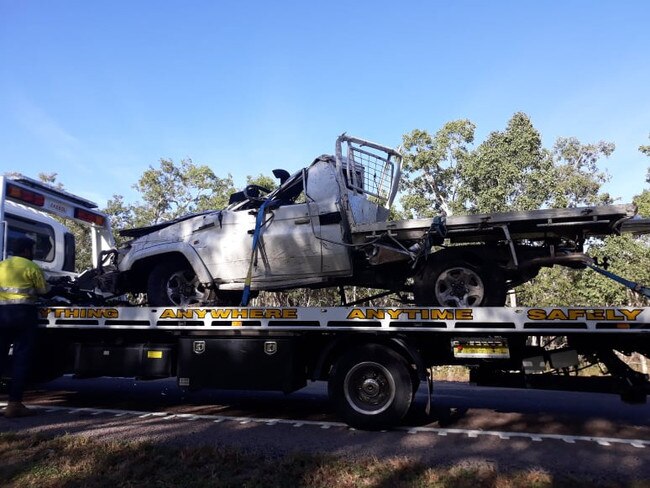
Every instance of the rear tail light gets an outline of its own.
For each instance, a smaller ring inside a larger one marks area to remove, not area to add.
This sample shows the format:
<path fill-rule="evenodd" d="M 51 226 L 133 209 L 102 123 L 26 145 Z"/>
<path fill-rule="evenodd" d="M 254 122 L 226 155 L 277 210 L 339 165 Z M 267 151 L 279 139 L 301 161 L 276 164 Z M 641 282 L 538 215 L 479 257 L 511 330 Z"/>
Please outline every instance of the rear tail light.
<path fill-rule="evenodd" d="M 43 207 L 45 202 L 45 198 L 44 195 L 28 190 L 19 187 L 11 184 L 7 184 L 6 189 L 7 197 L 30 204 L 31 205 Z"/>
<path fill-rule="evenodd" d="M 85 210 L 79 208 L 75 208 L 74 213 L 74 218 L 87 222 L 95 224 L 99 226 L 105 226 L 105 216 L 101 215 Z"/>

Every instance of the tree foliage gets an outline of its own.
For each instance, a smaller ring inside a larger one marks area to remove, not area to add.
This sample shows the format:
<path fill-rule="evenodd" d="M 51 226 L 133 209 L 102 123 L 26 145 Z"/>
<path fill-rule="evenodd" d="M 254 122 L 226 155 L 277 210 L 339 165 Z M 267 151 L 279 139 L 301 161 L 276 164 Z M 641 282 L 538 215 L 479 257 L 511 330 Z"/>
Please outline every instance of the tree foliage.
<path fill-rule="evenodd" d="M 650 156 L 650 145 L 643 145 L 639 146 L 639 151 L 643 153 L 644 155 L 649 156 Z M 646 181 L 650 182 L 650 170 L 649 172 Z M 650 139 L 650 134 L 649 137 Z"/>
<path fill-rule="evenodd" d="M 227 205 L 228 197 L 234 190 L 232 178 L 230 174 L 225 178 L 217 177 L 211 169 L 205 165 L 196 166 L 191 159 L 184 159 L 177 165 L 172 159 L 161 159 L 158 168 L 149 167 L 143 174 L 134 187 L 140 194 L 143 202 L 133 207 L 136 222 L 141 225 L 153 224 L 172 219 L 185 214 L 203 210 L 223 208 Z"/>
<path fill-rule="evenodd" d="M 639 215 L 644 216 L 642 217 L 650 218 L 650 190 L 646 189 L 640 194 L 635 196 L 634 202 L 638 207 L 638 211 Z"/>
<path fill-rule="evenodd" d="M 601 185 L 609 180 L 608 173 L 599 170 L 598 163 L 603 157 L 609 157 L 615 150 L 615 144 L 602 141 L 590 144 L 583 144 L 575 137 L 567 138 L 562 137 L 557 139 L 552 151 L 553 157 L 552 177 L 547 183 L 551 192 L 549 202 L 551 206 L 559 208 L 586 205 L 595 205 L 612 203 L 608 193 L 600 194 Z"/>
<path fill-rule="evenodd" d="M 402 184 L 403 196 L 401 202 L 408 217 L 431 217 L 443 209 L 447 212 L 460 212 L 464 210 L 457 193 L 463 186 L 463 172 L 470 154 L 470 145 L 474 140 L 475 125 L 468 120 L 459 120 L 446 123 L 434 136 L 423 130 L 415 130 L 403 137 L 403 146 L 405 150 L 403 167 L 404 177 Z"/>
<path fill-rule="evenodd" d="M 223 178 L 216 176 L 210 167 L 203 165 L 197 165 L 190 159 L 184 159 L 178 164 L 170 159 L 161 159 L 158 168 L 150 166 L 142 175 L 133 187 L 140 195 L 142 201 L 135 203 L 126 202 L 123 196 L 114 194 L 103 211 L 109 215 L 118 245 L 123 241 L 117 231 L 121 229 L 151 225 L 175 218 L 185 214 L 207 210 L 223 208 L 227 205 L 229 196 L 235 191 L 231 174 Z"/>
<path fill-rule="evenodd" d="M 548 203 L 550 196 L 548 179 L 552 168 L 552 161 L 547 151 L 543 149 L 539 132 L 534 128 L 528 116 L 522 113 L 516 113 L 508 123 L 506 129 L 501 132 L 492 132 L 488 137 L 472 154 L 462 171 L 463 185 L 458 191 L 463 207 L 471 213 L 486 213 L 513 210 L 528 210 L 538 208 Z"/>
<path fill-rule="evenodd" d="M 610 197 L 599 193 L 600 187 L 608 178 L 607 174 L 598 170 L 597 163 L 601 158 L 611 155 L 615 146 L 610 143 L 583 144 L 575 138 L 559 138 L 551 150 L 543 147 L 540 133 L 525 113 L 515 113 L 503 131 L 493 131 L 478 147 L 473 148 L 475 125 L 466 119 L 450 122 L 432 136 L 424 130 L 415 130 L 403 137 L 405 179 L 401 201 L 407 215 L 414 217 L 427 217 L 439 213 L 440 208 L 456 213 L 485 213 L 535 209 L 545 207 L 569 207 L 609 202 Z"/>

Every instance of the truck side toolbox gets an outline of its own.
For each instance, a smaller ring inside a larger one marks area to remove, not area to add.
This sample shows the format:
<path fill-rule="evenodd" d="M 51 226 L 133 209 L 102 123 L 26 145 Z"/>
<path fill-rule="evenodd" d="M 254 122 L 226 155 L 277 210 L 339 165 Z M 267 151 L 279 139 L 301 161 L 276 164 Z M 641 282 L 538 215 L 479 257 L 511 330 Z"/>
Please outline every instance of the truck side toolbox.
<path fill-rule="evenodd" d="M 271 337 L 261 338 L 222 338 L 190 337 L 180 339 L 178 366 L 178 382 L 181 387 L 197 388 L 206 387 L 229 389 L 279 390 L 288 393 L 304 387 L 306 383 L 306 376 L 298 349 L 298 340 L 291 338 L 275 338 Z"/>

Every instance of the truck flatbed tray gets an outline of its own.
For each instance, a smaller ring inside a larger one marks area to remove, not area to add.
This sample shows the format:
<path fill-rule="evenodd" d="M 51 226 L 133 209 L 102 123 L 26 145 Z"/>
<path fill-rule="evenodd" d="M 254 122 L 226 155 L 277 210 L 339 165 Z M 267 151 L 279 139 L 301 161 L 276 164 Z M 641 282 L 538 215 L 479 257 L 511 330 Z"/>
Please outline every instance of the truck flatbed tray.
<path fill-rule="evenodd" d="M 634 227 L 629 223 L 636 213 L 636 207 L 631 204 L 557 209 L 550 209 L 473 215 L 451 216 L 446 219 L 447 237 L 453 242 L 480 242 L 505 239 L 504 229 L 506 227 L 512 239 L 546 239 L 556 237 L 566 237 L 614 234 L 626 229 L 650 230 L 650 219 L 639 219 L 645 222 Z M 358 244 L 388 232 L 400 239 L 418 239 L 431 225 L 433 219 L 410 219 L 412 220 L 392 221 L 356 226 L 352 229 L 353 242 Z"/>
<path fill-rule="evenodd" d="M 639 218 L 635 217 L 622 223 L 621 230 L 622 233 L 631 233 L 637 235 L 650 234 L 650 218 Z"/>

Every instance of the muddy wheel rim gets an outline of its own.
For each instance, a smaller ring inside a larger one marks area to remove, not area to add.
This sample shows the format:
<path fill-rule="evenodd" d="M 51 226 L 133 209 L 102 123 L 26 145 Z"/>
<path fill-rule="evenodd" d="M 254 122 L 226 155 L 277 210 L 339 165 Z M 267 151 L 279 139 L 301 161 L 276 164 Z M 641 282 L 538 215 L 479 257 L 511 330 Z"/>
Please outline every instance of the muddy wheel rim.
<path fill-rule="evenodd" d="M 478 273 L 471 269 L 463 267 L 454 267 L 446 270 L 441 273 L 435 283 L 435 295 L 437 300 L 440 305 L 454 307 L 469 307 L 481 305 L 484 301 L 485 293 L 484 283 Z"/>

